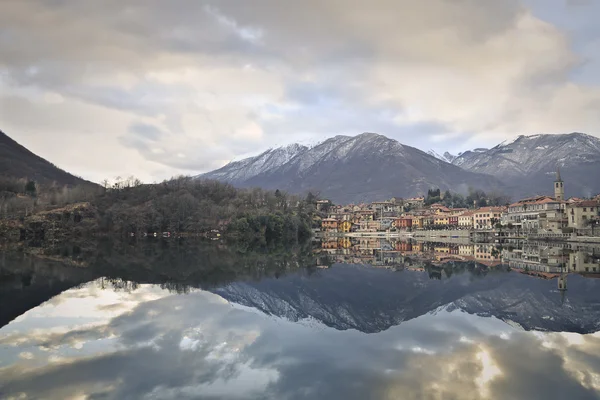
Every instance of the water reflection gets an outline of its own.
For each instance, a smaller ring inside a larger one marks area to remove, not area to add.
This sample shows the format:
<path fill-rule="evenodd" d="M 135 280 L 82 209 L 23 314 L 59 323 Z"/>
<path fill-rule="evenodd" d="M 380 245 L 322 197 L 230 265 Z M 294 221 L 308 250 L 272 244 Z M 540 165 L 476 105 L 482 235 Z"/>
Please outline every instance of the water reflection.
<path fill-rule="evenodd" d="M 0 398 L 82 398 L 133 399 L 257 398 L 278 399 L 330 398 L 335 399 L 457 398 L 476 399 L 587 399 L 600 398 L 600 333 L 600 283 L 589 274 L 570 274 L 566 299 L 561 301 L 555 278 L 528 274 L 535 269 L 508 270 L 505 259 L 523 246 L 497 248 L 500 264 L 476 262 L 475 253 L 458 254 L 454 244 L 421 244 L 421 252 L 412 244 L 402 250 L 372 249 L 382 263 L 371 266 L 331 263 L 346 255 L 321 249 L 272 252 L 207 248 L 155 250 L 154 255 L 142 257 L 135 248 L 119 249 L 88 261 L 86 269 L 26 256 L 6 256 L 0 268 L 2 301 L 30 287 L 48 287 L 62 293 L 42 301 L 0 329 Z M 384 269 L 387 251 L 402 253 L 404 262 Z M 573 253 L 594 254 L 593 249 L 562 249 Z"/>

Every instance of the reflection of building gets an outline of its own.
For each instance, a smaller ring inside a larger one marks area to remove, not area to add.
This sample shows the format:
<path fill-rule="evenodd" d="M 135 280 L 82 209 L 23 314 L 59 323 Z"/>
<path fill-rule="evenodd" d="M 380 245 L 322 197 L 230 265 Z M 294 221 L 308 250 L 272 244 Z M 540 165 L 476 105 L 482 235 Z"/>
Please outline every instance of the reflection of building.
<path fill-rule="evenodd" d="M 552 274 L 560 273 L 564 271 L 568 258 L 567 252 L 561 247 L 557 247 L 530 245 L 524 245 L 520 248 L 503 251 L 503 259 L 512 268 L 520 269 L 526 271 L 534 271 Z"/>
<path fill-rule="evenodd" d="M 567 205 L 567 209 L 568 226 L 573 228 L 580 229 L 586 228 L 598 220 L 599 210 L 599 204 L 594 200 L 589 200 L 570 204 Z"/>
<path fill-rule="evenodd" d="M 569 264 L 568 268 L 569 272 L 583 273 L 590 272 L 600 272 L 600 257 L 579 250 L 569 254 Z"/>

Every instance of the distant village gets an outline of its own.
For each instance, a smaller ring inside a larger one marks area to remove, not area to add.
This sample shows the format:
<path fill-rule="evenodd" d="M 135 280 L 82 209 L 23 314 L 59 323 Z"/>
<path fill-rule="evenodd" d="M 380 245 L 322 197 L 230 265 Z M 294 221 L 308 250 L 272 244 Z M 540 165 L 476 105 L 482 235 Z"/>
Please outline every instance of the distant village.
<path fill-rule="evenodd" d="M 599 213 L 600 195 L 589 199 L 565 198 L 565 185 L 558 169 L 554 184 L 554 196 L 537 196 L 520 200 L 512 204 L 501 206 L 489 206 L 469 208 L 454 208 L 439 203 L 427 204 L 425 196 L 405 199 L 398 198 L 367 204 L 334 205 L 328 200 L 317 200 L 317 210 L 325 217 L 320 220 L 320 231 L 328 233 L 412 232 L 422 230 L 454 230 L 514 232 L 520 234 L 526 233 L 545 237 L 565 237 L 571 235 L 597 236 L 596 228 L 600 221 Z"/>

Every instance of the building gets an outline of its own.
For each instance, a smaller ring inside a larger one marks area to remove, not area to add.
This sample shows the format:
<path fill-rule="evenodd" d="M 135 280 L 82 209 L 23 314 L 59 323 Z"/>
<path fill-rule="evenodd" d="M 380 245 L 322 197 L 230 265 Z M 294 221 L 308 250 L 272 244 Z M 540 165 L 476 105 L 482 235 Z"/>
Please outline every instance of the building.
<path fill-rule="evenodd" d="M 330 200 L 318 200 L 316 203 L 317 212 L 318 211 L 328 211 L 332 204 Z"/>
<path fill-rule="evenodd" d="M 344 220 L 338 223 L 338 232 L 347 233 L 352 231 L 352 229 L 353 223 L 348 220 Z"/>
<path fill-rule="evenodd" d="M 568 220 L 568 227 L 578 229 L 582 229 L 587 228 L 598 221 L 599 211 L 599 203 L 594 200 L 587 200 L 576 203 L 567 204 L 566 208 L 566 212 Z"/>
<path fill-rule="evenodd" d="M 432 223 L 436 226 L 445 226 L 449 225 L 449 216 L 447 215 L 439 215 L 434 217 L 434 222 Z"/>
<path fill-rule="evenodd" d="M 483 207 L 474 211 L 473 219 L 474 229 L 492 229 L 496 224 L 500 222 L 503 210 L 503 207 Z"/>
<path fill-rule="evenodd" d="M 413 198 L 409 198 L 404 200 L 404 205 L 411 208 L 412 209 L 416 209 L 421 208 L 424 206 L 425 198 L 423 197 L 415 197 Z"/>
<path fill-rule="evenodd" d="M 524 229 L 540 229 L 540 214 L 549 214 L 558 216 L 563 212 L 565 203 L 548 196 L 538 196 L 535 197 L 524 199 L 510 205 L 509 204 L 506 222 L 513 225 L 520 226 Z"/>
<path fill-rule="evenodd" d="M 600 272 L 600 259 L 580 250 L 579 251 L 573 252 L 569 254 L 569 272 L 581 273 L 590 272 Z"/>
<path fill-rule="evenodd" d="M 326 218 L 322 220 L 322 222 L 321 226 L 323 231 L 333 232 L 337 232 L 338 226 L 338 222 L 336 219 L 332 218 Z"/>
<path fill-rule="evenodd" d="M 468 229 L 472 229 L 473 227 L 473 220 L 474 212 L 466 212 L 458 216 L 458 223 L 459 227 L 460 227 Z"/>
<path fill-rule="evenodd" d="M 413 224 L 413 219 L 409 217 L 402 217 L 398 218 L 394 218 L 394 226 L 398 229 L 408 229 L 412 228 Z"/>
<path fill-rule="evenodd" d="M 554 183 L 554 189 L 555 197 L 554 195 L 555 200 L 560 201 L 565 201 L 564 183 L 561 178 L 560 171 L 559 167 L 558 169 L 557 167 L 556 179 Z"/>
<path fill-rule="evenodd" d="M 430 205 L 430 209 L 438 215 L 447 214 L 451 213 L 451 210 L 447 207 L 441 204 L 437 203 Z"/>

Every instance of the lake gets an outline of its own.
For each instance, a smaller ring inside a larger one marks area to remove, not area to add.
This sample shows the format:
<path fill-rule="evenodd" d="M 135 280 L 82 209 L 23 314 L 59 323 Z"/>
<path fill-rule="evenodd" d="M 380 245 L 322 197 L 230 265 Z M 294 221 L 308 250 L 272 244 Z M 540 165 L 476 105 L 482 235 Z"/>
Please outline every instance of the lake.
<path fill-rule="evenodd" d="M 600 266 L 596 249 L 521 242 L 508 246 L 444 243 L 428 243 L 333 239 L 291 248 L 256 248 L 210 243 L 166 241 L 72 246 L 22 251 L 6 251 L 0 254 L 0 399 L 590 399 L 600 399 L 600 281 L 592 268 Z"/>

